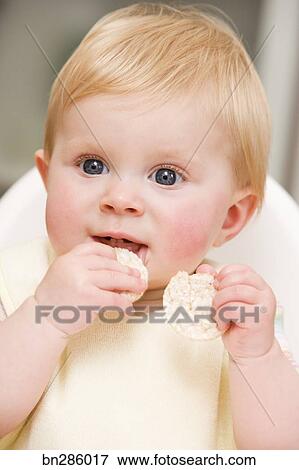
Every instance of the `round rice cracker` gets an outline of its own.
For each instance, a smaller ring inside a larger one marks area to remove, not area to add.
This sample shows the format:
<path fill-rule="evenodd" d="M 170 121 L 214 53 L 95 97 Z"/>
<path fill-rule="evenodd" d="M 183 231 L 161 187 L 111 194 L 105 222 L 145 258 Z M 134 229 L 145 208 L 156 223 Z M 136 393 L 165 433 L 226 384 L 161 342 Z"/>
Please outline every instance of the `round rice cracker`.
<path fill-rule="evenodd" d="M 117 257 L 117 261 L 122 264 L 139 270 L 141 274 L 141 278 L 148 283 L 148 271 L 142 261 L 135 253 L 124 248 L 115 247 L 114 249 Z M 128 291 L 122 291 L 121 293 L 127 295 L 132 303 L 136 301 L 143 296 L 145 290 L 140 293 Z"/>
<path fill-rule="evenodd" d="M 194 315 L 202 315 L 209 316 L 211 311 L 196 310 L 196 307 L 211 307 L 216 290 L 213 285 L 214 279 L 212 275 L 204 273 L 199 273 L 190 275 L 185 271 L 179 271 L 176 275 L 171 278 L 164 291 L 163 300 L 163 305 L 169 324 L 174 328 L 177 333 L 194 340 L 210 340 L 221 336 L 222 332 L 217 328 L 217 324 L 212 317 L 199 319 L 194 320 Z M 181 309 L 177 311 L 177 315 L 173 316 L 178 307 L 183 307 L 185 312 Z M 183 319 L 184 323 L 178 323 L 177 319 Z"/>

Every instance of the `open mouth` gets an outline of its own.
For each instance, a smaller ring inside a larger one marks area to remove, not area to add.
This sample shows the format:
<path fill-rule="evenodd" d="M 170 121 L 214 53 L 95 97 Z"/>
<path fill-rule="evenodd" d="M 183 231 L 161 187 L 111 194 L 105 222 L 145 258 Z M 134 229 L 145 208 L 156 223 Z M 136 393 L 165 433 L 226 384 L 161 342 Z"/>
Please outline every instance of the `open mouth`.
<path fill-rule="evenodd" d="M 104 237 L 94 236 L 93 239 L 98 242 L 108 245 L 114 248 L 116 247 L 120 248 L 124 248 L 135 253 L 145 264 L 146 253 L 147 255 L 148 246 L 143 244 L 138 244 L 134 242 L 127 239 L 116 239 L 112 237 L 108 236 Z"/>

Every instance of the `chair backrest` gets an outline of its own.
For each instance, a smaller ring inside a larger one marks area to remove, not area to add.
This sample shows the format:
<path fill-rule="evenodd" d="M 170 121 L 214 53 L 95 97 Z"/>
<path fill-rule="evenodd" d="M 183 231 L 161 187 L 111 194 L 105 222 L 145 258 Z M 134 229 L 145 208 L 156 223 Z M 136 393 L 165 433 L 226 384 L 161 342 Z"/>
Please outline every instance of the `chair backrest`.
<path fill-rule="evenodd" d="M 0 249 L 15 243 L 26 241 L 36 237 L 48 235 L 45 222 L 46 192 L 40 176 L 36 167 L 33 167 L 12 185 L 4 194 L 0 200 Z"/>
<path fill-rule="evenodd" d="M 271 286 L 277 298 L 278 303 L 282 305 L 284 314 L 283 321 L 283 328 L 292 352 L 298 363 L 299 359 L 299 313 L 298 309 L 299 299 L 299 207 L 291 197 L 272 177 L 268 175 L 266 184 L 265 201 L 260 215 L 253 218 L 238 236 L 221 247 L 210 250 L 207 256 L 224 264 L 248 264 L 261 275 Z M 0 249 L 18 242 L 26 241 L 39 236 L 47 236 L 45 220 L 46 191 L 35 166 L 16 182 L 4 195 L 0 200 Z"/>

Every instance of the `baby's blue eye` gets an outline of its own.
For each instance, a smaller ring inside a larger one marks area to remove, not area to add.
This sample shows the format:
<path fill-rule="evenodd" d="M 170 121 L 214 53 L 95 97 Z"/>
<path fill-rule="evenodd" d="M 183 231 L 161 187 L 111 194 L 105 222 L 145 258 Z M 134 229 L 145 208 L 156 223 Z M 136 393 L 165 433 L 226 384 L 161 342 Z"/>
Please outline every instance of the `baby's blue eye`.
<path fill-rule="evenodd" d="M 101 160 L 94 158 L 86 158 L 79 162 L 79 166 L 82 170 L 83 171 L 90 175 L 98 175 L 102 174 L 103 168 L 105 166 Z"/>
<path fill-rule="evenodd" d="M 164 164 L 152 173 L 156 173 L 155 182 L 162 185 L 168 186 L 172 186 L 176 183 L 178 178 L 185 180 L 183 173 L 181 170 L 175 167 L 171 168 L 171 164 Z M 90 175 L 99 175 L 103 174 L 104 167 L 109 171 L 107 166 L 103 163 L 101 159 L 95 157 L 89 156 L 82 156 L 77 163 L 77 164 L 84 173 Z"/>
<path fill-rule="evenodd" d="M 177 176 L 175 175 L 179 175 L 179 178 L 182 178 L 182 175 L 178 173 L 179 172 L 170 168 L 161 168 L 157 170 L 156 171 L 156 175 L 155 179 L 157 183 L 164 185 L 172 186 L 173 184 L 177 182 Z"/>

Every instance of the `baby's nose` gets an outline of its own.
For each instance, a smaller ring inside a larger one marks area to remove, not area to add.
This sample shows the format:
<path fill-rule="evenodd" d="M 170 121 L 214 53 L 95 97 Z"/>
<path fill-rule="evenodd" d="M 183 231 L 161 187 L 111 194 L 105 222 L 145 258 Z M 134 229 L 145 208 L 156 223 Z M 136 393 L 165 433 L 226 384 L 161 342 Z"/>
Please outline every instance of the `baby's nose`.
<path fill-rule="evenodd" d="M 144 211 L 142 202 L 141 202 L 140 198 L 134 197 L 133 198 L 133 194 L 110 194 L 103 197 L 100 202 L 100 210 L 106 213 L 129 214 L 136 216 L 142 215 Z"/>

